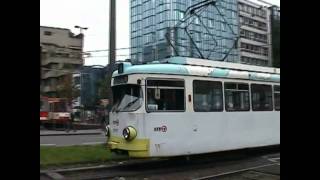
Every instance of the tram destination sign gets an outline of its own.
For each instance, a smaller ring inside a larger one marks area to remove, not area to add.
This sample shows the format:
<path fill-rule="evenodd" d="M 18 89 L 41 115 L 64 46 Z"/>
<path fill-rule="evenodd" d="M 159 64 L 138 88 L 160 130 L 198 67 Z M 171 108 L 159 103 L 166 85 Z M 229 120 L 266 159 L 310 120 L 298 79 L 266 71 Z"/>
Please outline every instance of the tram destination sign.
<path fill-rule="evenodd" d="M 126 84 L 128 81 L 128 76 L 126 75 L 122 76 L 118 76 L 114 78 L 114 85 Z"/>

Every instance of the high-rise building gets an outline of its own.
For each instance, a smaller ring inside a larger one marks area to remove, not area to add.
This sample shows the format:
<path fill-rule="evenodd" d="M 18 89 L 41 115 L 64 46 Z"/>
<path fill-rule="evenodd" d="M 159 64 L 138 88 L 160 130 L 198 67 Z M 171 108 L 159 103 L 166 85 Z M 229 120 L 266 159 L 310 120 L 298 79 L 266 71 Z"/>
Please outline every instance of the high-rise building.
<path fill-rule="evenodd" d="M 271 35 L 270 22 L 270 13 L 269 8 L 252 2 L 247 0 L 238 0 L 239 16 L 240 38 L 239 44 L 240 52 L 240 57 L 241 63 L 253 65 L 264 66 L 272 66 L 272 57 L 271 38 L 270 33 Z"/>
<path fill-rule="evenodd" d="M 197 57 L 195 58 L 203 57 L 204 59 L 225 61 L 232 62 L 240 62 L 238 49 L 236 46 L 237 38 L 239 37 L 238 14 L 238 4 L 237 0 L 216 0 L 214 5 L 209 5 L 205 7 L 200 11 L 196 11 L 199 16 L 193 16 L 180 26 L 172 31 L 171 28 L 175 27 L 179 21 L 187 16 L 186 10 L 191 6 L 201 2 L 209 2 L 210 0 L 131 0 L 130 2 L 131 46 L 131 61 L 135 64 L 139 64 L 162 59 L 168 57 L 174 56 Z M 168 39 L 172 40 L 174 46 L 170 46 Z M 170 34 L 166 40 L 166 33 Z M 187 31 L 182 28 L 186 27 Z"/>
<path fill-rule="evenodd" d="M 270 7 L 269 8 L 271 13 L 270 14 L 271 35 L 272 53 L 272 63 L 273 67 L 277 67 L 280 68 L 280 7 L 276 6 L 272 6 Z"/>
<path fill-rule="evenodd" d="M 48 96 L 57 97 L 57 93 L 59 88 L 73 72 L 75 72 L 81 68 L 83 64 L 82 54 L 83 48 L 83 34 L 74 35 L 69 29 L 59 28 L 52 27 L 40 26 L 40 34 L 41 74 L 41 79 L 40 92 Z"/>
<path fill-rule="evenodd" d="M 96 103 L 99 98 L 99 82 L 105 79 L 106 75 L 109 70 L 109 66 L 104 67 L 102 66 L 83 66 L 79 72 L 80 73 L 73 74 L 73 87 L 80 91 L 79 92 L 78 97 L 73 97 L 73 107 L 77 107 L 81 106 L 87 108 L 91 108 L 96 106 Z"/>

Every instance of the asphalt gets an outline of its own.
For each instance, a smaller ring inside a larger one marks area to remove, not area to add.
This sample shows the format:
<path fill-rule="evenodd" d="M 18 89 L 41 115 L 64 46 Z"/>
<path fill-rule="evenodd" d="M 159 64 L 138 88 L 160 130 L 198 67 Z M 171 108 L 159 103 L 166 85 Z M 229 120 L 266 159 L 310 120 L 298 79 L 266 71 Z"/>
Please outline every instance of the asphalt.
<path fill-rule="evenodd" d="M 40 146 L 66 146 L 85 145 L 90 145 L 105 144 L 107 140 L 107 138 L 104 134 L 101 134 L 97 135 L 78 135 L 52 136 L 40 136 Z"/>

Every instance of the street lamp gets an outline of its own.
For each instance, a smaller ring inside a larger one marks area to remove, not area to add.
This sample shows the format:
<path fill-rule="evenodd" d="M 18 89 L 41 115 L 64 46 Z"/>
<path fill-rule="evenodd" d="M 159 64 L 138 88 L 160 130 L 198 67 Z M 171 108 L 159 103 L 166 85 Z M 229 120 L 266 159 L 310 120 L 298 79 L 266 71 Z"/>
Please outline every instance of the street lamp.
<path fill-rule="evenodd" d="M 80 29 L 80 34 L 82 39 L 81 46 L 81 54 L 84 55 L 83 52 L 84 47 L 84 43 L 83 30 L 88 30 L 88 27 L 83 27 L 76 25 L 75 24 L 74 28 Z M 84 60 L 82 56 L 83 62 L 84 65 Z"/>
<path fill-rule="evenodd" d="M 77 25 L 73 27 L 79 29 L 80 29 L 80 34 L 83 34 L 82 32 L 84 31 L 82 30 L 87 30 L 89 28 L 87 27 L 82 27 Z"/>

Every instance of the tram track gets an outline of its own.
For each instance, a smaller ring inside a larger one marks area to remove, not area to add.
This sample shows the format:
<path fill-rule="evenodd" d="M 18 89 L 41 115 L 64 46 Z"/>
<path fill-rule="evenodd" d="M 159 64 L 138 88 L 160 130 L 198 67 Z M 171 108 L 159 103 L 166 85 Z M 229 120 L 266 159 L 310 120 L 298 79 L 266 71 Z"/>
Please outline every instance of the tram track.
<path fill-rule="evenodd" d="M 179 177 L 184 177 L 184 179 L 215 179 L 218 177 L 224 177 L 245 172 L 256 170 L 257 168 L 266 167 L 274 165 L 280 165 L 279 163 L 271 160 L 280 157 L 280 155 L 262 153 L 262 152 L 245 153 L 241 152 L 229 152 L 225 153 L 218 153 L 203 155 L 191 156 L 188 161 L 183 157 L 169 159 L 149 160 L 141 160 L 137 162 L 124 162 L 126 163 L 110 166 L 101 166 L 89 168 L 80 168 L 72 170 L 62 170 L 54 171 L 56 177 L 64 177 L 62 179 L 77 179 L 81 180 L 110 179 L 122 177 L 126 179 L 143 179 L 148 176 L 151 179 L 158 177 L 164 177 L 164 179 L 172 179 L 171 175 L 175 175 Z M 49 172 L 43 172 L 42 176 L 48 175 Z M 198 174 L 195 177 L 191 174 Z M 60 179 L 58 178 L 50 177 L 53 179 Z"/>
<path fill-rule="evenodd" d="M 102 174 L 94 174 L 88 175 L 88 173 L 86 177 L 79 177 L 73 176 L 69 178 L 71 179 L 88 180 L 94 180 L 109 179 L 113 178 L 114 179 L 120 179 L 121 177 L 125 177 L 125 179 L 144 179 L 143 177 L 153 176 L 155 175 L 160 176 L 163 174 L 167 174 L 179 172 L 184 171 L 194 170 L 194 166 L 193 168 L 181 169 L 172 169 L 168 170 L 168 169 L 157 170 L 138 172 L 140 171 L 127 171 L 109 172 L 105 172 Z M 265 175 L 270 176 L 279 177 L 279 175 L 267 173 L 263 173 L 258 171 L 254 171 L 254 170 L 262 167 L 266 167 L 278 165 L 275 163 L 271 163 L 269 164 L 261 165 L 243 169 L 240 169 L 228 172 L 211 175 L 192 179 L 193 180 L 213 180 L 223 178 L 221 177 L 226 178 L 232 175 L 236 175 L 242 173 L 248 172 L 250 173 L 254 172 L 255 173 L 259 173 Z M 152 179 L 154 178 L 149 178 Z"/>
<path fill-rule="evenodd" d="M 271 173 L 263 173 L 255 170 L 260 168 L 273 166 L 278 165 L 280 165 L 277 163 L 272 163 L 268 164 L 259 166 L 256 166 L 248 168 L 240 169 L 232 171 L 222 173 L 218 174 L 211 175 L 198 178 L 192 179 L 193 180 L 212 180 L 220 178 L 225 177 L 232 175 L 234 175 L 246 172 L 253 172 L 258 173 L 265 174 L 269 176 L 274 176 L 279 177 L 279 175 Z"/>

